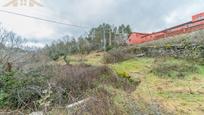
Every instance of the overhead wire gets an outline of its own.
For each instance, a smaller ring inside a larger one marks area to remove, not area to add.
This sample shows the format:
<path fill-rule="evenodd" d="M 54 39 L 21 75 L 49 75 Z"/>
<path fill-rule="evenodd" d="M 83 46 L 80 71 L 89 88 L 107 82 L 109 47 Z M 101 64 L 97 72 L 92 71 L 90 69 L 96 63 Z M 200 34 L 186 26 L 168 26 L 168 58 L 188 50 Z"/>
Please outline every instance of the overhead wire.
<path fill-rule="evenodd" d="M 67 26 L 72 27 L 84 29 L 88 28 L 90 27 L 78 25 L 66 23 L 53 20 L 42 18 L 34 16 L 24 14 L 8 11 L 4 10 L 0 10 L 0 12 L 9 14 L 16 15 L 29 18 L 42 21 L 46 21 L 46 22 L 58 24 Z"/>

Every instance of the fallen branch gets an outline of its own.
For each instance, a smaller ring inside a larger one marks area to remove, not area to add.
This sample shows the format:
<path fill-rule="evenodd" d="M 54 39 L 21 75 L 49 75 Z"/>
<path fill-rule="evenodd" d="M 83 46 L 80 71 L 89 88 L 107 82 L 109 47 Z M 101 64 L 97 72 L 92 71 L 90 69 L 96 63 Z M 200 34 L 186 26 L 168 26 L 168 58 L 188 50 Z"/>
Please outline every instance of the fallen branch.
<path fill-rule="evenodd" d="M 70 109 L 81 105 L 86 103 L 94 99 L 93 97 L 90 97 L 85 99 L 74 103 L 66 106 L 66 109 Z"/>

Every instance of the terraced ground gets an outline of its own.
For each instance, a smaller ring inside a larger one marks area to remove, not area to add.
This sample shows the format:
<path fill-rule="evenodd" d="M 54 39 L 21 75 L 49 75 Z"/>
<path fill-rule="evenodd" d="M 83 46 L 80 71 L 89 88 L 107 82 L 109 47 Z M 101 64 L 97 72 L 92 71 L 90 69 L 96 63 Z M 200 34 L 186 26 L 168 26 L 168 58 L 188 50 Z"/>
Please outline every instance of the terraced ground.
<path fill-rule="evenodd" d="M 124 92 L 125 91 L 116 90 L 110 87 L 106 87 L 114 94 L 114 102 L 124 111 L 128 114 L 137 114 L 133 112 L 137 112 L 139 114 L 160 114 L 165 113 L 165 114 L 188 115 L 203 115 L 204 113 L 204 65 L 200 64 L 196 62 L 182 59 L 168 58 L 170 57 L 162 58 L 147 58 L 135 58 L 124 61 L 119 63 L 114 64 L 110 64 L 106 65 L 111 68 L 122 77 L 126 77 L 128 79 L 141 81 L 140 85 L 136 87 L 138 88 L 134 92 L 130 93 Z M 104 54 L 102 53 L 94 53 L 85 56 L 80 56 L 76 55 L 71 57 L 72 61 L 71 63 L 77 64 L 82 58 L 78 57 L 83 57 L 83 62 L 94 65 L 102 65 L 101 60 Z M 62 61 L 59 63 L 63 63 Z M 161 70 L 163 71 L 156 71 Z"/>

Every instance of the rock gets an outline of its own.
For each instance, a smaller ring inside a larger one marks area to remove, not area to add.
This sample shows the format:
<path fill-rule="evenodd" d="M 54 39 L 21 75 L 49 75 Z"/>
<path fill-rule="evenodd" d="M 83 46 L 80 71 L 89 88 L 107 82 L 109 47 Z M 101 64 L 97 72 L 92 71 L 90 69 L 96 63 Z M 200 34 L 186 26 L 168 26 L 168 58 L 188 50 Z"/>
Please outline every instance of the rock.
<path fill-rule="evenodd" d="M 40 112 L 33 112 L 28 115 L 44 115 L 42 111 L 38 111 Z"/>

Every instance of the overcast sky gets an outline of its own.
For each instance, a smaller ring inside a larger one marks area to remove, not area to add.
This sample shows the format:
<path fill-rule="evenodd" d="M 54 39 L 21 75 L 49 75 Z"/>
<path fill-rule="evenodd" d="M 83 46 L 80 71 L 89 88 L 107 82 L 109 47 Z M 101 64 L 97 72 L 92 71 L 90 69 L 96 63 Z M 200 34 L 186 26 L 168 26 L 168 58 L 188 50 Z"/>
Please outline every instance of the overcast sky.
<path fill-rule="evenodd" d="M 132 27 L 133 31 L 142 32 L 152 32 L 167 28 L 191 20 L 191 16 L 197 13 L 204 12 L 204 0 L 35 0 L 41 3 L 44 7 L 32 7 L 24 6 L 14 7 L 10 6 L 8 7 L 4 7 L 5 4 L 12 0 L 0 0 L 0 10 L 5 10 L 43 18 L 57 21 L 67 23 L 85 26 L 90 27 L 87 29 L 82 29 L 65 26 L 31 19 L 19 16 L 3 13 L 0 12 L 0 21 L 7 29 L 11 30 L 24 37 L 28 39 L 29 43 L 28 44 L 41 47 L 45 44 L 50 42 L 56 40 L 65 35 L 71 35 L 75 36 L 80 35 L 85 35 L 91 27 L 94 27 L 104 22 L 115 25 L 128 24 Z"/>

